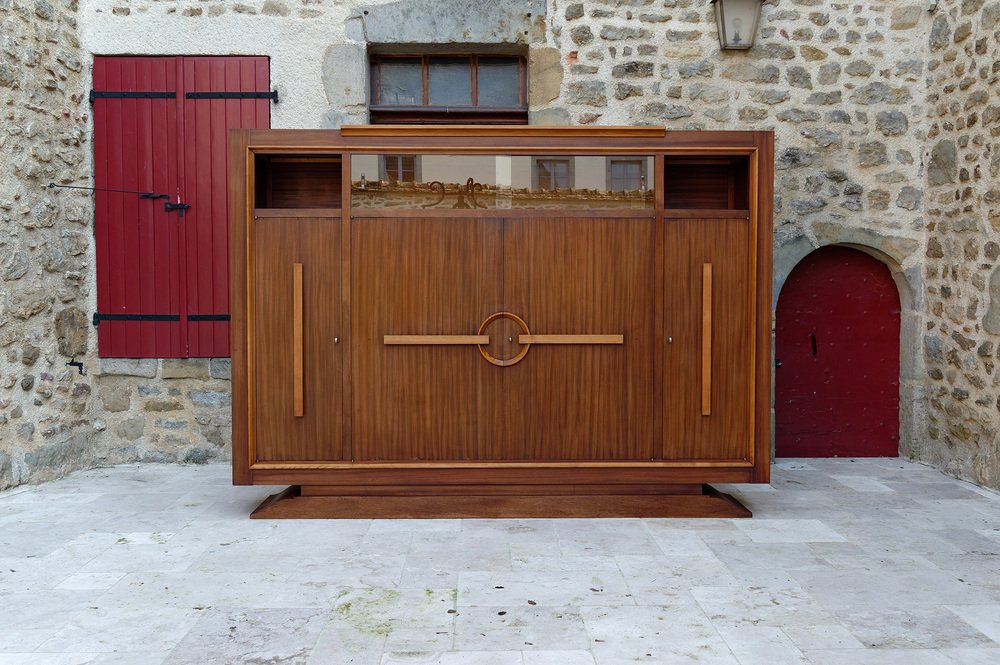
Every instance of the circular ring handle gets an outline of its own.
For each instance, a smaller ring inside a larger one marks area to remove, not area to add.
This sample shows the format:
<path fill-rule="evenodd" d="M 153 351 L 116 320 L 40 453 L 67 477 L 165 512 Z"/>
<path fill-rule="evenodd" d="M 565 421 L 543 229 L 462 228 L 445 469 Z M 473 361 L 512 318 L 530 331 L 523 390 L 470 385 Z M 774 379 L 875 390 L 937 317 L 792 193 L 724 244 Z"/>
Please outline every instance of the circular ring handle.
<path fill-rule="evenodd" d="M 490 354 L 485 345 L 478 345 L 479 352 L 489 363 L 502 367 L 509 367 L 521 361 L 530 349 L 531 343 L 522 345 L 523 347 L 517 355 L 509 359 L 499 359 Z M 496 320 L 504 318 L 514 321 L 522 330 L 525 335 L 529 335 L 530 331 L 525 321 L 515 314 L 509 312 L 502 311 L 493 314 L 483 321 L 478 330 L 477 335 L 484 335 L 487 327 Z"/>

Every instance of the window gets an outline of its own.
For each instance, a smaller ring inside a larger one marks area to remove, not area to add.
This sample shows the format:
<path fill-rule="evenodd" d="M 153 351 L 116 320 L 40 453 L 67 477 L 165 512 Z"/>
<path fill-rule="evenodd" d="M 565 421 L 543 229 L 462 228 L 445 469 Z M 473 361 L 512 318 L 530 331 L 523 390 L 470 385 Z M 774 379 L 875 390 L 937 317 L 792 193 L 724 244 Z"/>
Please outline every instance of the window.
<path fill-rule="evenodd" d="M 381 174 L 381 179 L 391 183 L 401 182 L 406 183 L 412 183 L 416 181 L 416 155 L 382 155 Z"/>
<path fill-rule="evenodd" d="M 610 158 L 608 162 L 608 189 L 613 192 L 634 191 L 646 191 L 645 159 L 620 159 Z"/>
<path fill-rule="evenodd" d="M 373 55 L 371 61 L 371 123 L 468 123 L 527 124 L 526 84 L 526 63 L 523 57 L 517 56 L 462 54 L 426 55 Z"/>
<path fill-rule="evenodd" d="M 573 174 L 572 163 L 571 159 L 549 158 L 536 158 L 533 176 L 534 180 L 534 189 L 544 191 L 550 191 L 570 189 L 573 185 Z"/>
<path fill-rule="evenodd" d="M 269 62 L 266 57 L 135 57 L 95 56 L 93 71 L 94 187 L 150 193 L 146 196 L 98 190 L 94 195 L 97 309 L 94 315 L 100 357 L 229 357 L 229 267 L 227 137 L 229 128 L 269 128 L 270 122 Z"/>

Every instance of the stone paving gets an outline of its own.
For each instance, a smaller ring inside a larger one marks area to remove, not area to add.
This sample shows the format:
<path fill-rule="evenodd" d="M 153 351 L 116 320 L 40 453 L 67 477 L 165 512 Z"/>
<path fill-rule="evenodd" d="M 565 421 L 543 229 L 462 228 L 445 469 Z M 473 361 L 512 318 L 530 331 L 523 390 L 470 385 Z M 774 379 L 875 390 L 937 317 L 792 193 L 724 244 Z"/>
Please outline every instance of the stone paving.
<path fill-rule="evenodd" d="M 995 665 L 1000 662 L 1000 496 L 905 460 L 780 460 L 771 486 L 729 486 L 755 513 L 753 520 L 462 520 L 250 521 L 247 514 L 274 488 L 230 487 L 228 466 L 136 465 L 80 472 L 57 482 L 0 493 L 0 665 L 272 663 L 276 664 L 597 665 L 640 663 L 735 665 Z"/>

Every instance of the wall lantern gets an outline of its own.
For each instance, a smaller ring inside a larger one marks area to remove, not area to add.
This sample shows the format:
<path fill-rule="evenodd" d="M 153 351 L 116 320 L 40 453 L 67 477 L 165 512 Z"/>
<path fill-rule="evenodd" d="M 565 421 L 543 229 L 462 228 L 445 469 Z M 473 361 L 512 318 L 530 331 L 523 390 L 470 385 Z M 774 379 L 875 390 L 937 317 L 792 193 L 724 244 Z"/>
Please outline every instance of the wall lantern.
<path fill-rule="evenodd" d="M 720 45 L 722 49 L 748 49 L 753 45 L 762 8 L 763 0 L 711 0 L 715 7 Z"/>

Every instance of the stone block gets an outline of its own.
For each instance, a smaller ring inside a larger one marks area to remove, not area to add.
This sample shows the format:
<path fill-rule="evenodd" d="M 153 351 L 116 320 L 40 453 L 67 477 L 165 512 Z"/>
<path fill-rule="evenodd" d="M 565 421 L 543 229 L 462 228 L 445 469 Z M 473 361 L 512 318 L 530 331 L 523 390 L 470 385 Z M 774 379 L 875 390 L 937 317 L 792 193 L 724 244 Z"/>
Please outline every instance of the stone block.
<path fill-rule="evenodd" d="M 188 396 L 195 405 L 217 408 L 231 405 L 231 393 L 222 391 L 204 390 L 189 390 Z"/>
<path fill-rule="evenodd" d="M 812 229 L 817 240 L 821 245 L 834 244 L 851 244 L 874 248 L 891 258 L 896 264 L 901 264 L 919 248 L 919 241 L 909 238 L 885 234 L 871 229 L 846 226 L 831 222 L 817 222 L 812 225 Z"/>
<path fill-rule="evenodd" d="M 546 0 L 516 0 L 505 2 L 470 2 L 466 0 L 409 0 L 405 2 L 393 2 L 382 4 L 369 4 L 363 17 L 365 36 L 370 44 L 468 44 L 515 43 L 525 42 L 527 33 L 534 33 L 535 19 L 544 18 L 546 11 Z"/>
<path fill-rule="evenodd" d="M 564 71 L 560 51 L 555 48 L 531 49 L 528 59 L 528 106 L 544 106 L 556 100 L 560 94 Z"/>
<path fill-rule="evenodd" d="M 989 284 L 989 293 L 990 301 L 987 310 L 983 319 L 983 327 L 986 332 L 993 334 L 1000 334 L 1000 267 L 996 267 L 992 273 Z"/>
<path fill-rule="evenodd" d="M 575 45 L 582 46 L 591 43 L 594 39 L 594 35 L 590 27 L 586 25 L 580 25 L 573 27 L 570 31 L 570 38 Z"/>
<path fill-rule="evenodd" d="M 889 161 L 886 145 L 882 142 L 874 141 L 861 144 L 858 149 L 859 165 L 863 167 L 880 166 L 888 163 Z"/>
<path fill-rule="evenodd" d="M 941 140 L 932 148 L 927 169 L 928 183 L 933 186 L 954 183 L 956 179 L 958 170 L 957 164 L 958 154 L 956 144 L 950 140 Z"/>
<path fill-rule="evenodd" d="M 13 473 L 13 468 L 11 458 L 5 453 L 0 450 L 0 490 L 10 487 L 14 484 Z"/>
<path fill-rule="evenodd" d="M 219 451 L 202 447 L 196 447 L 190 449 L 185 453 L 184 460 L 185 463 L 196 464 L 204 464 L 217 457 Z"/>
<path fill-rule="evenodd" d="M 599 81 L 576 81 L 569 84 L 567 91 L 566 98 L 569 103 L 593 106 L 605 106 L 607 102 L 605 82 Z"/>
<path fill-rule="evenodd" d="M 786 69 L 786 79 L 789 85 L 796 88 L 809 89 L 813 88 L 811 75 L 808 70 L 801 66 L 793 66 Z"/>
<path fill-rule="evenodd" d="M 643 107 L 643 115 L 664 119 L 675 119 L 692 116 L 693 112 L 689 107 L 682 105 L 670 104 L 666 104 L 659 102 L 647 104 Z"/>
<path fill-rule="evenodd" d="M 919 4 L 912 4 L 894 8 L 890 18 L 890 28 L 893 30 L 907 30 L 917 26 L 924 10 Z"/>
<path fill-rule="evenodd" d="M 285 3 L 278 0 L 266 0 L 263 5 L 261 11 L 263 15 L 286 17 L 290 15 L 290 9 Z"/>
<path fill-rule="evenodd" d="M 567 125 L 571 124 L 571 119 L 569 114 L 564 108 L 558 107 L 546 108 L 548 109 L 532 110 L 529 111 L 529 123 L 535 125 Z"/>
<path fill-rule="evenodd" d="M 159 412 L 180 411 L 184 408 L 179 400 L 167 398 L 154 398 L 146 401 L 143 408 L 148 412 Z"/>
<path fill-rule="evenodd" d="M 138 439 L 144 434 L 145 422 L 142 417 L 134 417 L 125 420 L 118 424 L 115 429 L 115 433 L 120 437 L 129 441 L 134 441 Z"/>
<path fill-rule="evenodd" d="M 161 362 L 160 374 L 163 379 L 191 378 L 198 379 L 205 379 L 209 378 L 209 359 L 205 358 L 191 358 L 189 359 L 163 359 Z"/>
<path fill-rule="evenodd" d="M 21 363 L 27 367 L 33 366 L 37 360 L 40 354 L 40 348 L 34 345 L 26 342 L 22 347 L 21 354 Z"/>
<path fill-rule="evenodd" d="M 936 51 L 946 47 L 950 44 L 952 35 L 952 30 L 947 16 L 940 14 L 935 17 L 930 33 L 929 40 L 929 44 L 931 51 Z"/>
<path fill-rule="evenodd" d="M 710 103 L 719 103 L 728 100 L 729 96 L 729 91 L 723 87 L 700 82 L 696 82 L 689 85 L 688 92 L 690 99 Z"/>
<path fill-rule="evenodd" d="M 615 65 L 612 71 L 612 76 L 616 78 L 648 78 L 653 76 L 654 70 L 654 63 L 650 62 L 634 61 L 631 61 Z"/>
<path fill-rule="evenodd" d="M 110 412 L 121 412 L 129 410 L 131 405 L 130 400 L 130 389 L 128 385 L 122 384 L 105 387 L 99 387 L 99 394 L 104 410 Z"/>
<path fill-rule="evenodd" d="M 210 374 L 211 378 L 229 380 L 231 379 L 231 359 L 227 358 L 213 358 L 210 362 Z"/>
<path fill-rule="evenodd" d="M 156 376 L 159 362 L 155 359 L 104 358 L 100 360 L 100 367 L 102 375 L 134 376 L 148 378 L 152 378 Z"/>
<path fill-rule="evenodd" d="M 920 209 L 922 197 L 922 191 L 911 186 L 904 186 L 897 197 L 896 203 L 897 207 L 913 211 Z"/>
<path fill-rule="evenodd" d="M 79 307 L 71 306 L 59 311 L 55 318 L 55 331 L 58 342 L 59 353 L 64 356 L 73 357 L 86 354 L 87 349 L 90 324 L 84 312 Z"/>
<path fill-rule="evenodd" d="M 25 453 L 24 461 L 29 470 L 42 469 L 50 470 L 55 469 L 80 468 L 86 463 L 87 441 L 85 435 L 81 433 L 72 435 L 63 440 L 49 443 Z"/>
<path fill-rule="evenodd" d="M 1000 2 L 994 2 L 984 8 L 980 16 L 981 24 L 983 30 L 992 30 L 998 25 L 1000 25 Z"/>
<path fill-rule="evenodd" d="M 714 73 L 714 65 L 712 61 L 704 59 L 694 62 L 683 63 L 678 66 L 678 72 L 681 78 L 689 78 L 695 76 L 711 78 Z M 758 68 L 750 66 L 754 71 Z"/>
<path fill-rule="evenodd" d="M 346 106 L 363 105 L 367 103 L 369 82 L 368 77 L 368 60 L 365 47 L 359 44 L 342 43 L 328 47 L 323 57 L 322 78 L 325 93 L 329 102 L 335 107 L 342 108 Z"/>

